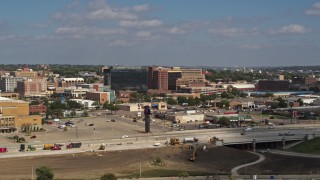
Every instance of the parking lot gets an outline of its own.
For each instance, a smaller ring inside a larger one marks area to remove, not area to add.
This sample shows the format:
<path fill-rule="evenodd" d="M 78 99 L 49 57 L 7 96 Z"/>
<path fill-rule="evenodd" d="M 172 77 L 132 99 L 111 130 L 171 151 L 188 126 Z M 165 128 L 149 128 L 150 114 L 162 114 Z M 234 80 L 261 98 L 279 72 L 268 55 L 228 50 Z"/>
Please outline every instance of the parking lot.
<path fill-rule="evenodd" d="M 137 137 L 142 136 L 146 136 L 144 123 L 142 119 L 137 120 L 137 122 L 133 122 L 133 118 L 127 118 L 120 114 L 114 115 L 107 114 L 109 115 L 82 118 L 64 119 L 59 123 L 54 121 L 52 124 L 46 124 L 42 127 L 47 131 L 39 132 L 35 132 L 30 135 L 36 135 L 36 138 L 32 139 L 24 133 L 18 132 L 19 133 L 6 134 L 3 136 L 12 136 L 16 135 L 20 136 L 25 137 L 27 143 L 34 144 L 58 143 L 63 142 L 70 142 L 92 140 L 119 139 L 121 139 L 123 135 L 127 135 L 127 138 Z M 151 124 L 151 133 L 156 133 L 166 131 L 169 129 L 163 127 L 163 120 L 153 119 L 154 120 Z M 74 126 L 65 126 L 68 128 L 59 128 L 59 125 L 63 125 L 70 120 L 74 123 Z M 4 145 L 11 143 L 3 138 L 0 138 Z M 93 126 L 89 126 L 90 123 Z"/>

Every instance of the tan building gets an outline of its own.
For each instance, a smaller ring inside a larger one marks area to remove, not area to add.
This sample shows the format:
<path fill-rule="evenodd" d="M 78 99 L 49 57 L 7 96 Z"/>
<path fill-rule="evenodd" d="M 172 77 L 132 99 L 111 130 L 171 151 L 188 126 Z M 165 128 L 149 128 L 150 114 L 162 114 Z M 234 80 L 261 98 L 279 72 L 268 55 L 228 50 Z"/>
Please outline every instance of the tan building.
<path fill-rule="evenodd" d="M 144 106 L 151 106 L 151 103 L 147 102 L 143 103 L 130 103 L 120 104 L 118 105 L 120 110 L 128 111 L 131 112 L 144 111 Z"/>
<path fill-rule="evenodd" d="M 37 127 L 41 128 L 42 124 L 42 117 L 39 115 L 29 115 L 29 103 L 25 101 L 9 99 L 9 98 L 0 97 L 0 133 L 7 132 L 12 132 L 16 130 L 21 128 L 22 126 L 26 126 Z"/>
<path fill-rule="evenodd" d="M 82 78 L 62 78 L 59 82 L 59 87 L 71 87 L 79 85 L 77 84 L 82 84 L 84 83 L 84 79 Z"/>
<path fill-rule="evenodd" d="M 30 78 L 34 78 L 38 77 L 38 72 L 28 68 L 22 68 L 24 69 L 19 69 L 16 71 L 11 72 L 10 74 L 15 77 L 23 77 Z"/>
<path fill-rule="evenodd" d="M 5 92 L 0 92 L 0 97 L 3 97 L 17 100 L 18 98 L 19 100 L 19 94 L 17 93 L 11 93 L 7 92 L 3 93 Z"/>

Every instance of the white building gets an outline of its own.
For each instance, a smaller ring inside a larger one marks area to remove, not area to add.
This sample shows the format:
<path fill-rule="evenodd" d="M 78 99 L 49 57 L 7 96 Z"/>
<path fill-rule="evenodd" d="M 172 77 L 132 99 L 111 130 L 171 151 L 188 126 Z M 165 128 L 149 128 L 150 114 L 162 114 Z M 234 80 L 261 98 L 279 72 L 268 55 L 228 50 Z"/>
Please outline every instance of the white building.
<path fill-rule="evenodd" d="M 1 77 L 0 82 L 0 90 L 3 92 L 14 92 L 17 87 L 17 81 L 21 81 L 24 79 L 21 77 L 17 77 L 10 76 L 6 77 Z"/>
<path fill-rule="evenodd" d="M 93 109 L 94 109 L 97 107 L 94 105 L 95 101 L 80 99 L 70 99 L 70 101 L 74 101 L 81 104 L 81 106 L 82 104 L 84 108 Z"/>
<path fill-rule="evenodd" d="M 68 87 L 70 88 L 66 88 L 65 87 L 64 92 L 65 97 L 69 98 L 80 99 L 84 99 L 86 97 L 86 93 L 89 92 L 89 89 L 85 88 L 77 87 L 79 88 L 73 87 Z"/>

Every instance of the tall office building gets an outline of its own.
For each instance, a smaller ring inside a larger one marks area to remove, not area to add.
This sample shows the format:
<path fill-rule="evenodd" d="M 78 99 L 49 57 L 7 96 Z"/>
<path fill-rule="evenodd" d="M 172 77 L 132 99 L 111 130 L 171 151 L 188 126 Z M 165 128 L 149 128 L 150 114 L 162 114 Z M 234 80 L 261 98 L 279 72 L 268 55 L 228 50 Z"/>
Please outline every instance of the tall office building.
<path fill-rule="evenodd" d="M 105 85 L 111 84 L 111 89 L 114 90 L 147 90 L 148 85 L 147 81 L 148 71 L 146 67 L 138 66 L 116 66 L 112 67 L 112 65 L 109 70 L 104 70 L 105 74 L 104 81 L 105 81 Z"/>

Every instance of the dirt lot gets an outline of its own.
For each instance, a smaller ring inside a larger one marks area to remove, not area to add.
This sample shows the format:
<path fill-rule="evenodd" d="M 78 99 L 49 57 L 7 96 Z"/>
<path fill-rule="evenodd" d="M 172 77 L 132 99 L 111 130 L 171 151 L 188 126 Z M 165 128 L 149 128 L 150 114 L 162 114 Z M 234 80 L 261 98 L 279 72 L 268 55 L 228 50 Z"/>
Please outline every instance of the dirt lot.
<path fill-rule="evenodd" d="M 192 171 L 198 173 L 208 173 L 212 175 L 217 174 L 229 174 L 231 169 L 236 166 L 257 160 L 258 157 L 248 152 L 226 147 L 219 147 L 210 149 L 206 152 L 199 150 L 197 152 L 198 156 L 195 162 L 191 162 L 187 160 L 192 151 L 181 147 L 166 147 L 159 148 L 140 150 L 105 152 L 90 152 L 79 154 L 74 154 L 54 156 L 20 158 L 0 159 L 0 170 L 1 180 L 8 179 L 14 179 L 31 178 L 32 165 L 34 169 L 44 165 L 52 168 L 55 174 L 55 178 L 60 179 L 96 179 L 107 172 L 112 172 L 120 176 L 126 176 L 135 174 L 138 178 L 140 163 L 142 168 L 142 177 L 150 176 L 150 173 L 161 175 L 170 171 L 172 176 L 177 176 L 179 172 L 188 171 Z M 240 169 L 240 174 L 299 174 L 320 173 L 320 168 L 319 159 L 284 156 L 265 153 L 266 160 L 260 164 Z M 155 160 L 158 156 L 165 165 L 163 166 L 154 166 L 151 162 Z"/>
<path fill-rule="evenodd" d="M 167 147 L 163 148 L 160 148 L 140 150 L 105 152 L 100 152 L 69 155 L 39 157 L 0 159 L 0 168 L 1 180 L 4 179 L 31 178 L 32 166 L 36 169 L 37 167 L 45 165 L 53 169 L 56 178 L 63 179 L 75 179 L 98 178 L 106 172 L 113 172 L 120 176 L 135 174 L 139 173 L 140 161 L 142 165 L 143 176 L 145 172 L 157 169 L 166 169 L 179 171 L 188 171 L 209 172 L 213 174 L 228 174 L 232 168 L 238 165 L 256 160 L 258 157 L 247 152 L 225 147 L 217 147 L 206 152 L 197 150 L 198 158 L 194 163 L 187 160 L 192 151 L 181 147 Z M 166 164 L 163 166 L 155 166 L 150 164 L 158 157 Z"/>

